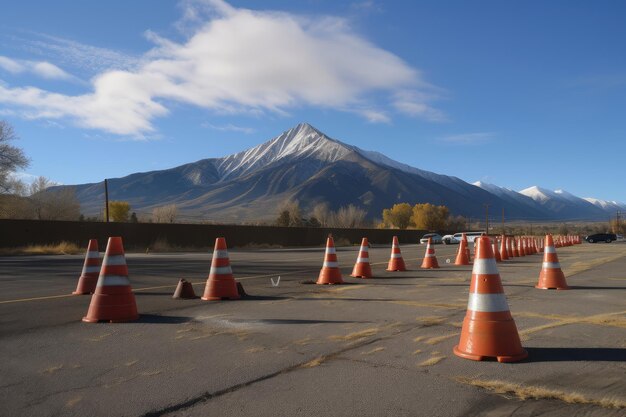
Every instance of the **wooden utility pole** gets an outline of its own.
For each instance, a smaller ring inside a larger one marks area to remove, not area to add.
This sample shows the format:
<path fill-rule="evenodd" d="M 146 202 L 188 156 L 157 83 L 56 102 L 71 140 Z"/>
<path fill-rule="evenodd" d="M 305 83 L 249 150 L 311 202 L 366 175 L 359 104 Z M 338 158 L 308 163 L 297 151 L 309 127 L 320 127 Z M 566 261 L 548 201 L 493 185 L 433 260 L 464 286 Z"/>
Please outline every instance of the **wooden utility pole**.
<path fill-rule="evenodd" d="M 488 209 L 490 205 L 491 204 L 485 203 L 484 206 L 486 210 L 486 229 L 485 231 L 488 236 L 489 233 L 489 222 L 488 213 Z"/>
<path fill-rule="evenodd" d="M 108 224 L 109 221 L 109 203 L 108 188 L 108 184 L 107 179 L 104 180 L 105 194 L 105 219 Z"/>

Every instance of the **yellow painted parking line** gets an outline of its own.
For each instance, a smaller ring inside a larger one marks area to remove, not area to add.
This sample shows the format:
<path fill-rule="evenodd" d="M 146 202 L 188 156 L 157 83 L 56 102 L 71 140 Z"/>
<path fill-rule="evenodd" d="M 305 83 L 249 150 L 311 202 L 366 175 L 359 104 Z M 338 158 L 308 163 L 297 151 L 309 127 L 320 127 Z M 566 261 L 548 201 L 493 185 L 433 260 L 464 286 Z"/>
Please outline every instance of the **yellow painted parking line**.
<path fill-rule="evenodd" d="M 75 296 L 72 294 L 65 294 L 61 295 L 47 296 L 21 299 L 10 300 L 0 301 L 0 304 L 5 304 L 21 302 L 32 301 L 51 299 L 70 297 L 71 297 Z"/>

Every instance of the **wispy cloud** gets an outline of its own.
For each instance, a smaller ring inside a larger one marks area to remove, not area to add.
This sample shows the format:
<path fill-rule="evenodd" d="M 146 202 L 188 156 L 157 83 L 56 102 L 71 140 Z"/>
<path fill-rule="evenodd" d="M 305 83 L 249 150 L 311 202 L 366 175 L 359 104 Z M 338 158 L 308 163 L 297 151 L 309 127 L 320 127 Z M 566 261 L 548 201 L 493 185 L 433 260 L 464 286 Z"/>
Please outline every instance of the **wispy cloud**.
<path fill-rule="evenodd" d="M 457 144 L 466 145 L 472 145 L 481 144 L 492 141 L 496 136 L 496 134 L 492 132 L 480 132 L 476 133 L 470 133 L 450 135 L 439 138 L 441 142 Z"/>
<path fill-rule="evenodd" d="M 211 124 L 207 122 L 202 124 L 203 127 L 209 128 L 214 130 L 223 131 L 240 132 L 238 133 L 251 134 L 257 131 L 253 128 L 237 126 L 230 124 L 220 126 Z"/>
<path fill-rule="evenodd" d="M 0 103 L 21 107 L 29 117 L 56 118 L 70 118 L 81 126 L 123 135 L 141 137 L 154 130 L 153 120 L 168 115 L 170 103 L 176 102 L 193 105 L 219 113 L 266 113 L 286 114 L 290 109 L 308 106 L 358 113 L 371 122 L 389 122 L 391 109 L 409 116 L 438 121 L 446 118 L 440 111 L 432 107 L 433 90 L 422 78 L 421 74 L 397 56 L 374 45 L 353 31 L 347 20 L 334 17 L 306 17 L 280 12 L 255 11 L 235 8 L 220 0 L 189 1 L 183 2 L 184 22 L 195 22 L 197 29 L 182 43 L 163 38 L 152 32 L 145 33 L 156 46 L 138 60 L 58 38 L 47 38 L 61 51 L 80 64 L 102 69 L 110 56 L 115 69 L 102 71 L 92 79 L 92 93 L 72 96 L 31 87 L 0 86 Z M 392 105 L 390 109 L 368 110 L 381 106 L 375 101 L 386 93 Z"/>
<path fill-rule="evenodd" d="M 56 79 L 67 80 L 75 78 L 57 66 L 51 63 L 43 61 L 19 60 L 0 55 L 0 68 L 11 73 L 16 74 L 28 72 L 47 79 Z"/>
<path fill-rule="evenodd" d="M 124 70 L 133 70 L 138 68 L 142 58 L 111 49 L 85 44 L 70 39 L 39 33 L 28 32 L 28 36 L 17 36 L 13 37 L 13 43 L 20 45 L 20 49 L 39 56 L 46 57 L 65 66 L 81 69 L 93 74 L 113 69 Z"/>

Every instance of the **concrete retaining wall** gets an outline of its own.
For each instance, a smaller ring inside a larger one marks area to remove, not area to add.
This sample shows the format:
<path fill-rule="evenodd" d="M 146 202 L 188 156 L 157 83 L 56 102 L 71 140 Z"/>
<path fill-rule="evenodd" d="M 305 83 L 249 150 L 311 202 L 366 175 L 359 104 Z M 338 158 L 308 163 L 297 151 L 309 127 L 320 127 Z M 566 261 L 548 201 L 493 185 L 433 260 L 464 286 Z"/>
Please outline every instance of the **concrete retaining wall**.
<path fill-rule="evenodd" d="M 105 249 L 108 236 L 122 236 L 126 248 L 146 248 L 152 246 L 159 240 L 166 241 L 169 245 L 183 247 L 209 248 L 213 246 L 216 237 L 225 237 L 229 247 L 239 247 L 256 244 L 290 246 L 318 246 L 323 245 L 328 234 L 332 233 L 336 241 L 346 240 L 355 244 L 360 243 L 362 237 L 367 237 L 372 244 L 390 244 L 393 235 L 397 235 L 401 243 L 418 243 L 421 236 L 428 232 L 421 230 L 348 229 L 258 226 L 224 225 L 130 223 L 77 222 L 65 221 L 7 220 L 0 220 L 0 247 L 13 247 L 34 244 L 49 244 L 64 241 L 72 242 L 82 247 L 92 238 L 98 239 L 101 250 Z"/>

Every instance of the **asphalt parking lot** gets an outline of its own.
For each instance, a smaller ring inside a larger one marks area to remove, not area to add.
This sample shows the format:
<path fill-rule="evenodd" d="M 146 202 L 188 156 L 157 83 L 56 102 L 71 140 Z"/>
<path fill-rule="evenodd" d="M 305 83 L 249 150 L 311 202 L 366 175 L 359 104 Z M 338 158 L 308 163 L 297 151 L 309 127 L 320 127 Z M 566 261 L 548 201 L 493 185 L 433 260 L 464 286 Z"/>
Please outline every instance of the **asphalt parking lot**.
<path fill-rule="evenodd" d="M 83 256 L 40 256 L 0 257 L 0 414 L 8 416 L 96 415 L 107 416 L 174 415 L 205 416 L 209 415 L 466 416 L 622 416 L 626 415 L 626 241 L 609 244 L 584 244 L 556 249 L 571 290 L 563 291 L 534 289 L 541 267 L 542 255 L 531 255 L 498 264 L 508 303 L 529 358 L 519 363 L 475 362 L 453 355 L 467 306 L 471 266 L 453 266 L 455 246 L 436 245 L 440 270 L 420 270 L 425 245 L 402 245 L 402 250 L 409 272 L 385 272 L 390 247 L 374 247 L 369 252 L 375 279 L 349 278 L 359 247 L 337 248 L 346 286 L 313 286 L 323 260 L 324 248 L 229 251 L 234 275 L 250 296 L 236 301 L 173 300 L 171 296 L 180 277 L 193 282 L 196 294 L 201 296 L 211 260 L 211 253 L 126 254 L 130 277 L 141 319 L 130 323 L 82 323 L 91 296 L 72 296 L 83 264 Z M 280 286 L 271 285 L 279 277 Z"/>

